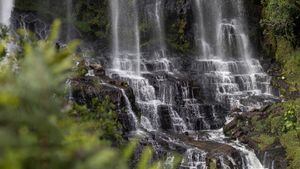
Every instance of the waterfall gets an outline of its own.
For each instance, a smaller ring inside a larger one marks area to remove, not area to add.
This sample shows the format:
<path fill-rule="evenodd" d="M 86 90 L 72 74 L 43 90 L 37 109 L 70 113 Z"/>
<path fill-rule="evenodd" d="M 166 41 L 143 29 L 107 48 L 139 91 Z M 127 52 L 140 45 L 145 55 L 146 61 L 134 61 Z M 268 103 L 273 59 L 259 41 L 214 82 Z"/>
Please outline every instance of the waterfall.
<path fill-rule="evenodd" d="M 166 35 L 164 35 L 162 19 L 163 18 L 162 13 L 162 6 L 163 0 L 156 0 L 155 5 L 155 18 L 157 26 L 157 34 L 156 36 L 158 37 L 159 47 L 161 54 L 163 58 L 166 57 L 165 50 L 166 50 L 166 46 L 164 40 L 164 36 Z"/>
<path fill-rule="evenodd" d="M 209 134 L 208 140 L 212 140 L 216 142 L 229 145 L 233 147 L 241 152 L 242 156 L 244 156 L 244 161 L 242 161 L 246 164 L 244 164 L 243 168 L 250 169 L 265 169 L 259 160 L 256 156 L 253 150 L 250 150 L 243 145 L 238 141 L 232 142 L 227 142 L 228 138 L 226 138 L 224 134 L 223 129 L 219 129 L 221 130 L 214 130 L 208 131 L 208 136 Z"/>
<path fill-rule="evenodd" d="M 138 17 L 137 0 L 133 0 L 135 10 L 134 11 L 134 21 L 135 19 L 134 26 L 135 37 L 136 45 L 135 44 L 136 52 L 136 57 L 137 65 L 136 63 L 135 73 L 138 75 L 140 75 L 141 71 L 141 60 L 140 43 L 139 27 L 138 22 L 139 18 Z"/>
<path fill-rule="evenodd" d="M 111 0 L 110 3 L 112 5 L 110 5 L 112 21 L 112 40 L 113 44 L 112 51 L 113 51 L 112 53 L 114 58 L 113 61 L 113 68 L 117 68 L 116 69 L 120 68 L 119 51 L 119 5 L 118 0 Z"/>
<path fill-rule="evenodd" d="M 166 139 L 171 149 L 177 146 L 183 146 L 185 150 L 181 168 L 206 168 L 208 164 L 206 160 L 211 154 L 179 139 L 173 139 L 171 135 L 187 135 L 191 134 L 196 135 L 200 130 L 211 136 L 205 141 L 221 144 L 225 144 L 237 151 L 244 164 L 241 168 L 246 169 L 261 169 L 262 167 L 254 152 L 248 149 L 240 143 L 227 141 L 223 133 L 214 132 L 218 129 L 222 128 L 225 123 L 229 111 L 236 108 L 245 111 L 261 107 L 263 103 L 246 100 L 254 96 L 260 97 L 267 101 L 273 98 L 270 91 L 270 78 L 263 70 L 259 61 L 253 57 L 254 53 L 247 32 L 247 25 L 243 15 L 243 5 L 241 0 L 193 0 L 195 44 L 198 50 L 198 56 L 182 63 L 183 58 L 167 56 L 168 51 L 166 47 L 163 9 L 165 0 L 146 1 L 128 0 L 110 0 L 112 42 L 111 46 L 112 66 L 107 72 L 110 77 L 119 80 L 126 81 L 133 90 L 136 102 L 141 114 L 141 118 L 136 118 L 125 92 L 121 89 L 125 99 L 130 119 L 138 128 L 151 133 L 165 134 Z M 155 43 L 149 49 L 141 51 L 141 45 L 140 28 L 141 21 L 146 21 L 147 24 L 152 25 L 150 35 Z M 216 158 L 224 168 L 230 168 L 228 164 L 237 165 L 237 160 L 225 153 Z M 173 155 L 168 152 L 168 158 L 167 166 L 173 160 Z M 153 145 L 161 145 L 154 138 Z M 192 141 L 202 141 L 196 138 Z"/>
<path fill-rule="evenodd" d="M 136 97 L 136 100 L 142 112 L 141 121 L 141 126 L 150 131 L 160 129 L 159 113 L 158 115 L 159 107 L 165 103 L 156 96 L 154 87 L 150 84 L 149 80 L 143 77 L 141 73 L 141 60 L 139 26 L 139 19 L 137 1 L 126 1 L 112 0 L 110 3 L 112 26 L 112 53 L 113 57 L 112 62 L 112 69 L 107 73 L 111 76 L 117 74 L 121 80 L 127 81 L 133 89 Z M 161 18 L 161 0 L 157 0 L 155 3 L 155 19 L 157 26 L 156 30 L 160 48 L 158 53 L 162 53 L 164 57 L 165 49 L 163 39 L 163 34 Z M 172 109 L 172 120 L 177 123 L 183 123 L 178 114 Z M 164 58 L 159 57 L 159 63 L 163 63 L 162 69 L 164 70 L 168 67 Z M 177 126 L 177 128 L 186 128 Z"/>
<path fill-rule="evenodd" d="M 13 8 L 14 2 L 14 0 L 0 0 L 0 24 L 2 24 L 8 26 L 10 25 L 10 19 Z"/>
<path fill-rule="evenodd" d="M 202 68 L 204 72 L 203 77 L 203 84 L 204 88 L 211 89 L 214 87 L 215 99 L 223 103 L 227 102 L 232 109 L 241 106 L 237 100 L 242 97 L 247 93 L 251 93 L 255 95 L 266 94 L 271 94 L 269 89 L 270 81 L 267 74 L 263 72 L 263 70 L 258 60 L 253 58 L 253 50 L 247 34 L 247 24 L 244 20 L 243 8 L 243 4 L 241 0 L 236 1 L 232 0 L 221 1 L 217 0 L 194 0 L 195 6 L 194 12 L 196 17 L 195 28 L 196 35 L 194 39 L 199 50 L 199 61 L 195 65 L 196 69 Z M 213 86 L 211 83 L 212 79 L 214 81 Z M 249 107 L 245 107 L 247 110 Z"/>
<path fill-rule="evenodd" d="M 133 110 L 129 99 L 126 94 L 125 90 L 122 88 L 118 88 L 114 86 L 107 83 L 102 83 L 102 85 L 107 86 L 113 88 L 117 89 L 115 90 L 120 90 L 123 97 L 125 101 L 128 117 L 130 122 L 133 122 L 129 125 L 133 125 L 129 127 L 134 131 L 138 130 L 139 127 L 138 120 Z"/>
<path fill-rule="evenodd" d="M 207 153 L 195 148 L 192 148 L 187 150 L 181 164 L 182 169 L 183 168 L 196 169 L 200 168 L 201 169 L 206 169 L 206 159 Z"/>
<path fill-rule="evenodd" d="M 167 50 L 166 46 L 165 39 L 164 22 L 163 7 L 165 0 L 155 0 L 154 15 L 155 13 L 155 21 L 156 27 L 154 36 L 157 41 L 157 46 L 158 46 L 155 52 L 155 56 L 154 57 L 155 61 L 154 61 L 159 68 L 155 69 L 158 71 L 165 71 L 171 73 L 170 62 L 167 57 L 167 53 L 166 55 Z"/>
<path fill-rule="evenodd" d="M 211 12 L 212 10 L 219 11 L 220 8 L 219 5 L 222 1 L 221 2 L 213 0 L 208 1 L 206 0 L 195 0 L 196 16 L 197 20 L 195 28 L 196 28 L 195 33 L 196 31 L 195 42 L 199 49 L 199 55 L 200 53 L 202 59 L 212 58 L 215 54 L 216 56 L 216 51 L 213 51 L 213 47 L 219 49 L 218 45 L 217 47 L 211 44 L 218 44 L 216 38 L 216 32 L 211 32 L 217 29 L 217 24 L 220 20 L 220 13 L 216 12 Z M 210 20 L 209 24 L 210 23 L 211 27 L 205 27 L 205 23 L 209 22 L 206 20 Z"/>
<path fill-rule="evenodd" d="M 130 74 L 139 76 L 141 71 L 141 56 L 140 45 L 139 24 L 139 20 L 138 11 L 137 0 L 123 1 L 115 0 L 111 0 L 110 3 L 111 14 L 112 26 L 112 46 L 113 62 L 112 66 L 114 70 L 125 71 Z"/>

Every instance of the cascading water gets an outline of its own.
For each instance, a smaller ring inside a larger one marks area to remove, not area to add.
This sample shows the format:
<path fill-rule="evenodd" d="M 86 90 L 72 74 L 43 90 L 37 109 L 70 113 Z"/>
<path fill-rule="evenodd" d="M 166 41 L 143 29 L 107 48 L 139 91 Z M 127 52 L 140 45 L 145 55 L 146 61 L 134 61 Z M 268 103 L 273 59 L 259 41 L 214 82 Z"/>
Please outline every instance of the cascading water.
<path fill-rule="evenodd" d="M 132 124 L 134 125 L 133 128 L 137 129 L 138 127 L 138 122 L 137 118 L 132 109 L 131 104 L 127 96 L 126 95 L 125 91 L 123 90 L 125 89 L 121 89 L 122 94 L 125 99 L 125 100 L 127 107 L 128 113 L 133 120 L 131 121 L 135 122 Z"/>
<path fill-rule="evenodd" d="M 110 3 L 111 8 L 112 24 L 113 32 L 112 30 L 113 38 L 113 67 L 115 70 L 124 71 L 128 74 L 139 76 L 140 75 L 141 67 L 140 37 L 139 35 L 138 14 L 137 4 L 137 0 L 127 1 L 111 0 Z"/>
<path fill-rule="evenodd" d="M 201 144 L 217 144 L 226 145 L 238 152 L 238 156 L 234 158 L 230 155 L 224 154 L 216 156 L 221 168 L 233 168 L 237 166 L 246 169 L 259 169 L 263 168 L 254 153 L 238 143 L 227 142 L 225 138 L 219 133 L 205 140 L 198 139 L 198 132 L 202 131 L 209 135 L 224 125 L 226 121 L 227 112 L 234 109 L 248 110 L 262 106 L 260 103 L 246 100 L 252 97 L 271 98 L 270 78 L 263 70 L 258 60 L 253 58 L 253 51 L 247 35 L 243 12 L 242 0 L 193 0 L 195 24 L 195 43 L 198 48 L 198 56 L 190 60 L 185 66 L 181 65 L 181 58 L 168 58 L 164 34 L 163 12 L 164 0 L 146 1 L 141 6 L 145 6 L 146 20 L 155 24 L 153 34 L 156 43 L 151 50 L 141 52 L 140 43 L 139 21 L 140 1 L 124 0 L 110 0 L 112 28 L 112 68 L 106 72 L 110 77 L 127 82 L 134 92 L 137 104 L 141 112 L 140 125 L 135 125 L 150 133 L 156 133 L 163 136 L 163 140 L 167 141 L 170 149 L 180 145 L 186 149 L 182 163 L 180 168 L 207 168 L 207 159 L 211 154 L 193 142 L 202 141 Z M 173 139 L 173 134 L 186 135 L 182 137 L 197 136 L 193 140 Z M 128 111 L 134 116 L 131 107 L 127 106 Z M 153 145 L 159 145 L 159 141 L 153 140 Z M 174 157 L 169 154 L 168 158 L 170 162 Z M 243 164 L 238 164 L 237 158 L 241 159 Z"/>
<path fill-rule="evenodd" d="M 113 40 L 112 38 L 113 43 L 113 45 L 112 43 L 113 49 L 112 56 L 114 57 L 113 60 L 113 67 L 116 68 L 120 68 L 119 53 L 119 4 L 118 0 L 111 0 L 110 3 L 112 26 L 112 34 Z"/>
<path fill-rule="evenodd" d="M 113 41 L 113 60 L 112 69 L 110 74 L 117 74 L 120 79 L 127 81 L 133 89 L 136 97 L 137 102 L 142 112 L 141 122 L 141 126 L 150 130 L 158 130 L 160 125 L 158 112 L 159 106 L 163 104 L 156 96 L 154 87 L 149 84 L 149 80 L 141 76 L 141 61 L 140 44 L 138 24 L 138 16 L 137 1 L 122 1 L 112 0 L 110 4 L 111 8 L 112 25 Z M 161 25 L 160 16 L 160 6 L 161 2 L 156 1 L 155 6 L 155 10 L 156 20 L 159 25 Z M 162 26 L 157 26 L 157 30 L 158 34 L 157 37 L 162 36 Z M 133 21 L 124 21 L 124 16 L 130 16 L 133 15 Z M 127 22 L 132 23 L 134 30 L 133 33 L 131 27 L 126 26 Z M 163 40 L 159 38 L 159 42 L 163 45 Z M 160 48 L 160 52 L 163 53 L 164 49 Z M 143 68 L 143 72 L 147 72 L 146 68 Z M 120 31 L 121 25 L 125 25 Z M 174 120 L 176 115 L 174 114 Z"/>
<path fill-rule="evenodd" d="M 155 18 L 157 25 L 157 34 L 159 45 L 158 43 L 159 47 L 159 48 L 161 52 L 162 57 L 165 57 L 166 47 L 164 40 L 164 36 L 163 25 L 161 19 L 163 18 L 162 13 L 162 2 L 163 4 L 162 0 L 156 0 L 155 3 L 155 16 L 156 20 Z"/>
<path fill-rule="evenodd" d="M 14 5 L 14 0 L 0 0 L 0 27 L 1 29 L 3 25 L 4 26 L 8 28 L 11 26 L 11 17 Z M 8 56 L 12 53 L 17 50 L 17 46 L 13 41 L 9 41 L 7 44 L 7 52 L 6 56 Z M 11 31 L 8 32 L 11 33 Z"/>
<path fill-rule="evenodd" d="M 8 26 L 10 25 L 10 19 L 14 3 L 14 0 L 0 0 L 0 24 Z"/>
<path fill-rule="evenodd" d="M 72 11 L 73 5 L 73 0 L 67 0 L 66 3 L 67 11 L 66 9 L 67 13 L 67 16 L 66 14 L 67 18 L 67 38 L 66 36 L 67 41 L 71 40 L 72 36 L 71 26 L 72 24 L 72 15 L 73 9 Z"/>
<path fill-rule="evenodd" d="M 242 1 L 225 0 L 221 1 L 215 0 L 194 0 L 195 4 L 195 12 L 197 20 L 195 27 L 197 35 L 195 40 L 199 50 L 199 60 L 194 65 L 195 70 L 201 68 L 200 75 L 203 79 L 203 88 L 211 89 L 215 94 L 215 99 L 219 101 L 219 102 L 228 103 L 230 108 L 236 108 L 240 106 L 239 99 L 244 96 L 250 93 L 257 95 L 263 94 L 267 95 L 271 95 L 270 86 L 270 79 L 267 74 L 264 73 L 259 61 L 252 57 L 253 53 L 249 40 L 246 34 L 245 22 L 244 22 Z M 244 106 L 245 110 L 250 107 Z"/>

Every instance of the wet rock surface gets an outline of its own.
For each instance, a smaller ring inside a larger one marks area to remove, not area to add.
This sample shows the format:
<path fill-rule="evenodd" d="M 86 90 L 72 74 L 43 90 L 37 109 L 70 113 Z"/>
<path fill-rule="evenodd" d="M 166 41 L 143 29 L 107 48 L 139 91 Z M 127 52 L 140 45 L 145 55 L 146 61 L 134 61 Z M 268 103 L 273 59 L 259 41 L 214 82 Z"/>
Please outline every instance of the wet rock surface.
<path fill-rule="evenodd" d="M 215 164 L 215 167 L 220 168 L 227 166 L 233 169 L 238 169 L 243 167 L 243 155 L 236 149 L 229 145 L 221 143 L 210 141 L 200 140 L 196 141 L 195 139 L 190 136 L 184 134 L 182 135 L 175 134 L 169 133 L 163 133 L 153 132 L 155 133 L 150 133 L 148 139 L 144 140 L 145 142 L 150 143 L 154 145 L 153 147 L 157 147 L 159 150 L 156 156 L 157 159 L 167 156 L 169 152 L 176 152 L 184 158 L 181 168 L 182 169 L 188 168 L 192 166 L 185 166 L 185 162 L 190 164 L 188 165 L 192 165 L 193 160 L 204 164 L 201 166 L 203 167 L 205 166 L 212 169 Z M 198 163 L 198 166 L 195 162 L 195 166 L 200 167 Z M 159 147 L 156 146 L 159 145 Z"/>
<path fill-rule="evenodd" d="M 233 119 L 231 122 L 224 126 L 224 133 L 232 139 L 234 140 L 238 140 L 255 150 L 256 153 L 264 167 L 278 169 L 283 169 L 287 168 L 288 163 L 286 154 L 286 150 L 277 138 L 275 140 L 272 144 L 262 147 L 260 145 L 261 143 L 252 138 L 259 137 L 262 133 L 255 132 L 255 127 L 258 127 L 253 124 L 251 119 L 255 118 L 256 121 L 262 121 L 270 116 L 270 112 L 267 111 L 270 109 L 270 106 L 266 106 L 261 109 L 250 112 L 238 113 L 232 113 Z"/>
<path fill-rule="evenodd" d="M 132 122 L 128 114 L 127 104 L 125 99 L 126 99 L 124 95 L 121 90 L 122 89 L 124 90 L 131 104 L 131 106 L 134 112 L 139 112 L 135 102 L 135 98 L 132 89 L 128 86 L 126 82 L 119 81 L 113 80 L 105 75 L 105 71 L 101 64 L 95 63 L 88 64 L 84 61 L 81 61 L 78 66 L 81 66 L 81 69 L 85 69 L 89 71 L 94 71 L 93 76 L 88 75 L 70 79 L 69 83 L 70 83 L 71 90 L 70 99 L 73 100 L 79 104 L 86 104 L 89 108 L 92 104 L 93 99 L 97 99 L 101 101 L 105 100 L 107 97 L 116 106 L 115 110 L 118 114 L 119 121 L 122 125 L 123 133 L 124 131 L 124 135 L 133 129 Z"/>

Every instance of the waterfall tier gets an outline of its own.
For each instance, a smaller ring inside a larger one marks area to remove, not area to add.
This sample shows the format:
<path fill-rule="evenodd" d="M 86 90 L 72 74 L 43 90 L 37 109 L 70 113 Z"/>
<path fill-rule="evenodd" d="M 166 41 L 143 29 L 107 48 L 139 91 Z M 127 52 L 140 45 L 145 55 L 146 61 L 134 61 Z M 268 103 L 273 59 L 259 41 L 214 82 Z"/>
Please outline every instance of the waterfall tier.
<path fill-rule="evenodd" d="M 253 153 L 238 143 L 231 143 L 224 141 L 226 137 L 221 137 L 221 133 L 216 137 L 208 137 L 208 140 L 200 140 L 196 138 L 192 140 L 186 139 L 173 139 L 171 135 L 196 133 L 200 131 L 206 131 L 210 134 L 219 129 L 225 124 L 228 112 L 232 110 L 248 111 L 259 108 L 268 102 L 273 102 L 272 90 L 270 86 L 271 79 L 264 71 L 259 61 L 253 57 L 254 52 L 247 34 L 247 25 L 244 19 L 242 0 L 193 0 L 193 4 L 195 44 L 198 50 L 197 55 L 185 58 L 174 56 L 169 56 L 165 41 L 163 8 L 165 4 L 164 0 L 147 1 L 143 9 L 138 9 L 137 1 L 125 1 L 111 0 L 112 35 L 112 67 L 107 73 L 111 78 L 126 81 L 133 90 L 141 115 L 139 127 L 149 133 L 156 133 L 159 137 L 151 141 L 157 152 L 161 151 L 162 147 L 159 140 L 164 140 L 169 143 L 169 148 L 180 145 L 184 147 L 186 151 L 180 168 L 204 168 L 208 165 L 206 160 L 209 153 L 198 141 L 213 142 L 212 148 L 222 145 L 226 145 L 227 149 L 234 149 L 239 155 L 234 157 L 224 154 L 217 157 L 221 164 L 221 168 L 233 168 L 238 165 L 242 168 L 259 169 L 263 167 Z M 139 18 L 143 18 L 149 25 L 153 25 L 151 33 L 155 42 L 154 47 L 141 52 L 140 31 L 141 24 Z M 168 155 L 169 160 L 173 159 L 172 155 Z M 237 161 L 243 161 L 239 165 Z"/>

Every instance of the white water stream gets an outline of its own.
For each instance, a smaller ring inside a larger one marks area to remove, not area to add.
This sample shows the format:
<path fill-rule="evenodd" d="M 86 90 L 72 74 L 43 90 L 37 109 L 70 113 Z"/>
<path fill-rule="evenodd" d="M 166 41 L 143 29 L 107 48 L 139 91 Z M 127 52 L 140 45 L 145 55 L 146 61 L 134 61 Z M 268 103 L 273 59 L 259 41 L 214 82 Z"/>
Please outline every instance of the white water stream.
<path fill-rule="evenodd" d="M 208 140 L 211 140 L 220 143 L 229 145 L 243 153 L 245 156 L 246 161 L 243 161 L 243 168 L 248 169 L 265 169 L 257 157 L 253 150 L 251 150 L 244 145 L 239 142 L 240 141 L 231 142 L 225 141 L 229 139 L 224 135 L 223 129 L 219 129 L 221 130 L 215 130 L 207 131 L 209 138 Z"/>
<path fill-rule="evenodd" d="M 10 25 L 10 19 L 14 4 L 14 0 L 0 0 L 0 24 L 2 24 L 8 26 Z"/>

